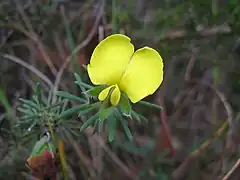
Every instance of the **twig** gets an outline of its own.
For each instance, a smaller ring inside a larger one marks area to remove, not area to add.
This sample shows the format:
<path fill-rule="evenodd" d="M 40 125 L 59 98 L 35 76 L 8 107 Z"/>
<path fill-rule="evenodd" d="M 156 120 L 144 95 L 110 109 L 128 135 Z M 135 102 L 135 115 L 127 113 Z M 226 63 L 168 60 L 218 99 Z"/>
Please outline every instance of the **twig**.
<path fill-rule="evenodd" d="M 91 6 L 94 1 L 92 0 L 90 0 L 88 1 L 82 5 L 82 9 L 81 7 L 77 12 L 72 13 L 72 14 L 73 15 L 69 16 L 68 23 L 71 24 L 75 19 L 79 17 Z"/>
<path fill-rule="evenodd" d="M 172 173 L 172 177 L 174 180 L 181 179 L 184 175 L 185 173 L 187 169 L 188 171 L 191 162 L 197 158 L 207 147 L 215 141 L 217 137 L 221 136 L 228 126 L 228 125 L 227 121 L 225 121 L 215 134 L 209 139 L 202 144 L 199 148 L 193 151 L 179 167 Z"/>
<path fill-rule="evenodd" d="M 15 5 L 16 3 L 17 8 L 21 15 L 23 20 L 27 27 L 29 31 L 29 34 L 28 32 L 24 34 L 26 35 L 36 43 L 39 49 L 43 56 L 43 57 L 50 69 L 53 74 L 56 75 L 57 71 L 52 62 L 49 56 L 44 49 L 44 47 L 42 43 L 38 37 L 39 36 L 35 33 L 33 28 L 30 22 L 25 13 L 23 8 L 19 5 L 17 1 L 15 0 Z"/>
<path fill-rule="evenodd" d="M 137 178 L 133 172 L 131 172 L 131 170 L 126 166 L 124 164 L 110 149 L 106 146 L 103 140 L 100 136 L 99 136 L 95 138 L 96 142 L 101 146 L 111 159 L 121 168 L 126 175 L 132 179 L 135 179 L 136 180 Z M 85 129 L 87 130 L 85 131 L 88 136 L 91 136 L 93 131 L 93 129 L 89 127 L 89 128 Z"/>
<path fill-rule="evenodd" d="M 161 39 L 154 40 L 156 41 L 171 40 L 182 39 L 190 37 L 205 37 L 214 36 L 218 35 L 231 34 L 232 32 L 231 28 L 227 25 L 223 24 L 224 25 L 220 25 L 212 27 L 208 27 L 198 30 L 197 30 L 194 32 L 189 32 L 189 31 L 184 29 L 176 30 L 169 30 L 165 33 L 163 33 L 163 35 Z"/>
<path fill-rule="evenodd" d="M 222 179 L 223 180 L 228 180 L 231 175 L 236 169 L 236 168 L 240 166 L 240 157 L 238 160 L 230 170 Z"/>
<path fill-rule="evenodd" d="M 195 49 L 194 48 L 189 62 L 187 66 L 185 76 L 184 77 L 185 81 L 189 82 L 191 79 L 191 73 L 195 63 L 196 59 L 196 55 L 197 53 Z"/>
<path fill-rule="evenodd" d="M 192 152 L 188 157 L 172 174 L 172 176 L 174 180 L 179 179 L 183 176 L 190 165 L 190 161 L 191 162 L 197 158 L 207 147 L 215 141 L 217 137 L 221 136 L 223 133 L 227 128 L 229 125 L 229 127 L 232 131 L 235 130 L 231 128 L 234 128 L 232 121 L 232 110 L 230 105 L 227 101 L 225 95 L 219 91 L 211 85 L 207 84 L 208 83 L 203 83 L 203 85 L 204 85 L 211 88 L 217 95 L 223 104 L 225 108 L 227 115 L 227 121 L 225 121 L 215 134 L 209 139 L 204 142 L 200 147 Z M 195 82 L 197 81 L 195 80 L 190 80 Z"/>
<path fill-rule="evenodd" d="M 228 151 L 232 149 L 234 148 L 232 148 L 233 142 L 233 135 L 236 131 L 235 130 L 235 126 L 233 125 L 232 116 L 232 108 L 231 108 L 229 103 L 227 101 L 225 95 L 216 89 L 215 90 L 215 91 L 217 95 L 222 102 L 224 106 L 227 113 L 227 118 L 228 116 L 227 121 L 229 126 L 229 130 L 227 136 L 225 152 L 227 154 Z M 222 156 L 222 171 L 226 171 L 227 167 L 226 164 L 227 160 L 227 156 Z M 214 88 L 213 86 L 212 88 Z"/>
<path fill-rule="evenodd" d="M 12 35 L 13 31 L 13 30 L 10 29 L 10 30 L 7 29 L 6 35 L 4 34 L 0 33 L 0 36 L 3 36 L 3 39 L 1 40 L 0 45 L 0 50 L 2 46 L 7 42 L 8 38 Z M 5 35 L 5 38 L 4 36 Z"/>
<path fill-rule="evenodd" d="M 174 155 L 176 151 L 174 147 L 172 142 L 172 138 L 167 122 L 167 118 L 166 113 L 164 107 L 164 100 L 163 102 L 165 92 L 168 85 L 168 80 L 171 75 L 172 71 L 173 65 L 176 61 L 176 58 L 172 58 L 174 59 L 170 62 L 173 64 L 171 64 L 166 68 L 165 66 L 164 69 L 165 69 L 164 78 L 163 82 L 158 92 L 157 96 L 157 100 L 156 100 L 159 105 L 163 107 L 164 108 L 160 110 L 160 115 L 162 124 L 160 128 L 160 133 L 157 138 L 156 146 L 156 150 L 157 152 L 161 151 L 165 148 L 169 148 L 171 151 L 169 155 Z"/>
<path fill-rule="evenodd" d="M 232 131 L 233 129 L 234 131 L 233 119 L 232 121 L 233 114 L 232 116 L 233 112 L 232 114 L 232 109 L 229 103 L 228 103 L 226 98 L 224 94 L 212 86 L 211 87 L 215 92 L 223 104 L 225 108 L 227 115 L 228 119 L 227 117 L 227 120 Z"/>
<path fill-rule="evenodd" d="M 169 128 L 167 124 L 167 118 L 166 113 L 164 108 L 161 111 L 160 109 L 161 122 L 162 122 L 160 135 L 159 136 L 157 142 L 156 150 L 159 152 L 164 150 L 164 148 L 170 148 L 171 152 L 170 151 L 169 156 L 171 156 L 175 155 L 176 151 L 174 147 L 173 148 L 172 137 Z M 160 95 L 157 100 L 158 100 L 158 104 L 160 104 L 163 108 L 164 106 L 164 103 L 162 101 Z"/>
<path fill-rule="evenodd" d="M 64 132 L 66 136 L 66 137 L 69 142 L 73 147 L 76 152 L 76 153 L 81 160 L 81 164 L 82 162 L 87 168 L 89 172 L 91 177 L 96 177 L 96 174 L 94 170 L 93 169 L 91 161 L 86 157 L 80 149 L 77 144 L 73 139 L 70 134 L 71 133 L 68 133 L 64 128 Z M 84 177 L 85 177 L 86 180 L 87 178 L 87 176 L 85 174 L 83 169 L 82 169 Z"/>
<path fill-rule="evenodd" d="M 7 54 L 5 54 L 1 57 L 5 57 L 4 58 L 12 61 L 16 63 L 21 65 L 22 66 L 26 68 L 35 74 L 41 79 L 51 88 L 53 88 L 53 84 L 52 83 L 48 78 L 47 76 L 46 76 L 38 70 L 33 66 L 25 62 L 19 58 L 18 57 Z"/>
<path fill-rule="evenodd" d="M 59 34 L 56 32 L 54 34 L 54 41 L 59 55 L 62 61 L 66 58 L 66 51 L 65 47 L 61 41 L 60 40 Z"/>

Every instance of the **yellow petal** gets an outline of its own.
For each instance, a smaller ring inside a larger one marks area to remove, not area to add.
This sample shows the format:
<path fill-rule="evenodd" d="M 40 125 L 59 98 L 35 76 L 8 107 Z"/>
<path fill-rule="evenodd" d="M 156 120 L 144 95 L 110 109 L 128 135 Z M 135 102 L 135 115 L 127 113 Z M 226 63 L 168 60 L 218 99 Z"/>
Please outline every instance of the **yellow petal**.
<path fill-rule="evenodd" d="M 160 85 L 162 83 L 163 77 L 163 61 L 161 57 L 157 51 L 153 49 L 148 47 L 144 47 L 136 51 L 132 57 L 130 63 L 129 63 L 125 72 L 120 82 L 119 86 L 122 91 L 126 93 L 132 102 L 135 103 L 139 101 L 145 97 L 154 93 Z"/>
<path fill-rule="evenodd" d="M 111 95 L 110 100 L 110 101 L 113 106 L 116 106 L 119 102 L 121 95 L 121 93 L 119 87 L 116 85 Z"/>
<path fill-rule="evenodd" d="M 110 97 L 110 101 L 113 106 L 114 106 L 118 104 L 120 100 L 121 94 L 119 87 L 117 85 L 114 85 L 110 86 L 101 91 L 98 97 L 99 100 L 102 101 L 106 100 L 107 96 L 108 98 L 109 93 L 111 93 Z M 114 88 L 112 92 L 109 91 L 113 88 Z"/>
<path fill-rule="evenodd" d="M 104 101 L 107 97 L 109 93 L 110 89 L 114 86 L 110 86 L 104 89 L 99 93 L 98 98 L 100 101 Z"/>
<path fill-rule="evenodd" d="M 119 34 L 115 34 L 108 37 L 99 43 L 97 47 L 95 49 L 92 55 L 90 60 L 90 64 L 87 67 L 88 72 L 91 82 L 96 85 L 103 84 L 111 85 L 116 84 L 120 81 L 122 75 L 130 59 L 134 52 L 134 47 L 130 42 L 130 38 L 124 35 Z"/>

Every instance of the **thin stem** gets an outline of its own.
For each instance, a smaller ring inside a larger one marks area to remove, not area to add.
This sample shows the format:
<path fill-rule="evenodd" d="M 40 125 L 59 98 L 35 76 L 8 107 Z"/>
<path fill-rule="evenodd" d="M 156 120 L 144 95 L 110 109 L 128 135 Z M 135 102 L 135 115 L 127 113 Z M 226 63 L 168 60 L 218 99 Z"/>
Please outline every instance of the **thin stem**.
<path fill-rule="evenodd" d="M 22 66 L 26 68 L 35 74 L 41 79 L 51 88 L 53 88 L 53 84 L 52 83 L 47 76 L 46 76 L 38 70 L 33 66 L 25 62 L 19 58 L 18 57 L 7 54 L 4 54 L 3 56 L 4 58 L 12 61 L 16 63 L 21 65 Z"/>

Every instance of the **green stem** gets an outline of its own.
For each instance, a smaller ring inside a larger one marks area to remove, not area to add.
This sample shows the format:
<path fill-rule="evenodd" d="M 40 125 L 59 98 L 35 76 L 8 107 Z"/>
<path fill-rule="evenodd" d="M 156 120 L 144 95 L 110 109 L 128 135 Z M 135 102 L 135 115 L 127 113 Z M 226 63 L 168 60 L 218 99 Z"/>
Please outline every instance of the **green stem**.
<path fill-rule="evenodd" d="M 118 23 L 117 10 L 117 6 L 118 8 L 117 4 L 117 0 L 112 0 L 112 22 L 113 28 L 112 33 L 114 34 L 119 33 Z"/>

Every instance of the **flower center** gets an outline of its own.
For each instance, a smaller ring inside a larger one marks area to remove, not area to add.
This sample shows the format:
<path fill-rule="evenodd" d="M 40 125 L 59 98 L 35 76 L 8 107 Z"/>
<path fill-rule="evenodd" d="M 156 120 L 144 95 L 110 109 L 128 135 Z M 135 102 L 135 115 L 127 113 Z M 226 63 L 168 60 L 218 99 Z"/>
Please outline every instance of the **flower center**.
<path fill-rule="evenodd" d="M 102 101 L 110 101 L 110 103 L 114 106 L 115 106 L 119 103 L 121 95 L 120 89 L 119 89 L 118 85 L 113 85 L 111 86 L 110 86 L 101 91 L 98 97 L 99 100 Z"/>

